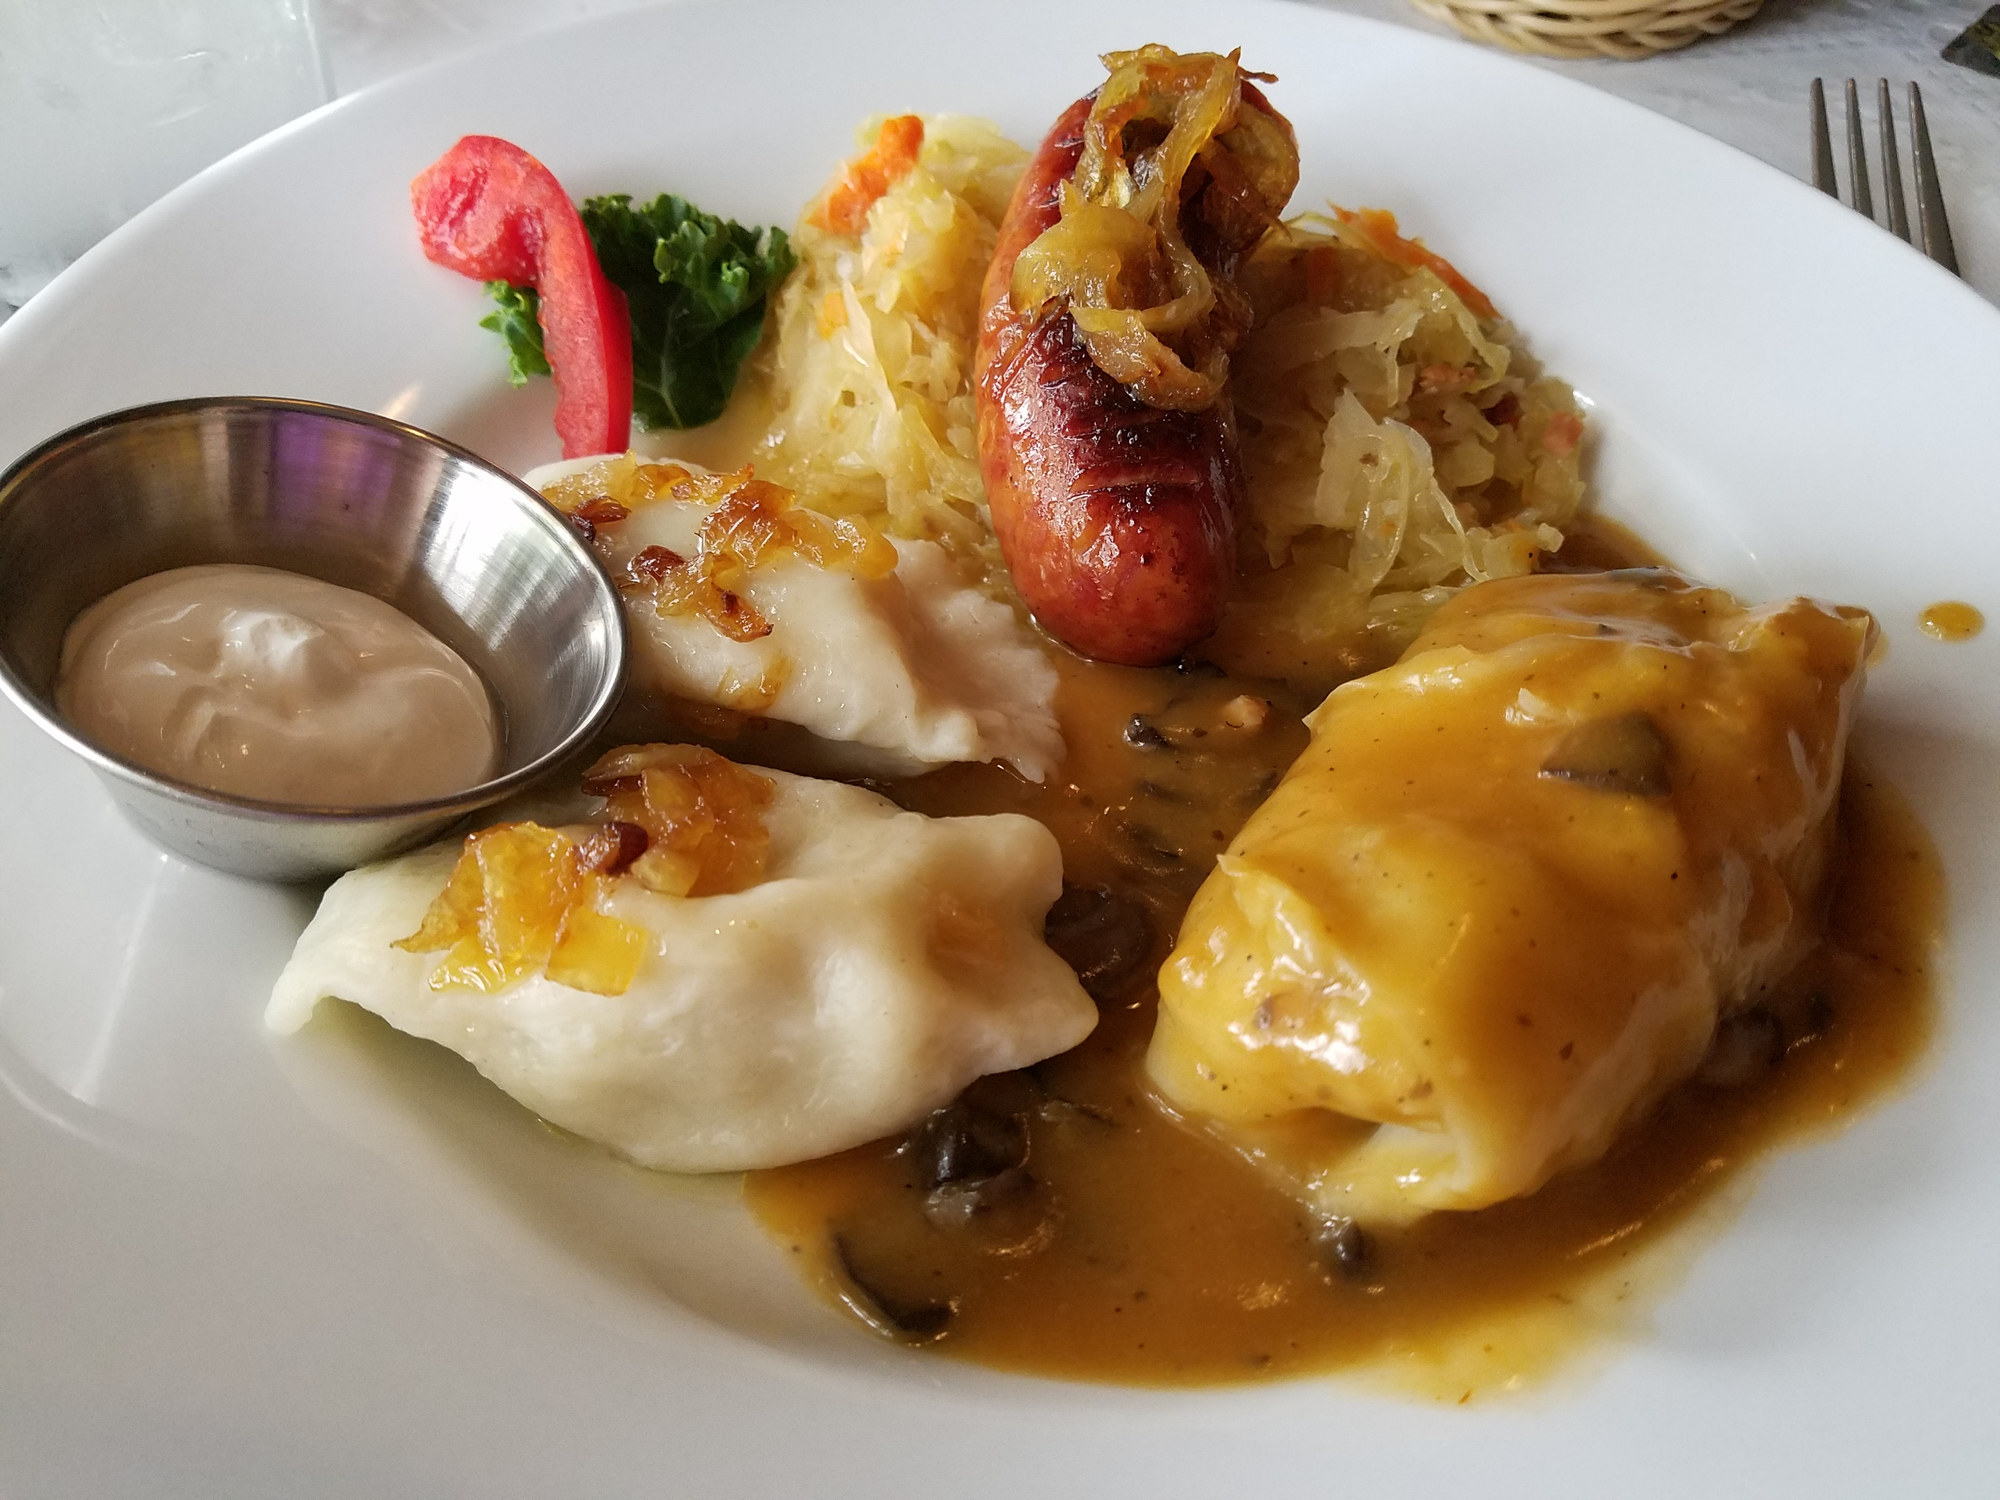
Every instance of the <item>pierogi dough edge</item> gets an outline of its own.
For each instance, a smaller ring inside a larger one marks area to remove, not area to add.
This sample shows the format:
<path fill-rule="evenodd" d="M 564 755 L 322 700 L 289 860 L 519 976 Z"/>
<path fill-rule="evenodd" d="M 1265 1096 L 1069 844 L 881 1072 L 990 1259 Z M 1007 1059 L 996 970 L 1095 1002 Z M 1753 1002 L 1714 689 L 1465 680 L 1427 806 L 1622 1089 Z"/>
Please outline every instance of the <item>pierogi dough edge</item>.
<path fill-rule="evenodd" d="M 1037 783 L 1058 769 L 1066 752 L 1053 708 L 1057 675 L 1043 644 L 1010 606 L 972 586 L 938 542 L 892 538 L 897 564 L 886 577 L 864 578 L 786 555 L 761 561 L 740 581 L 740 592 L 770 625 L 769 633 L 753 640 L 731 639 L 697 615 L 664 614 L 640 592 L 623 596 L 631 637 L 633 682 L 647 691 L 798 725 L 823 744 L 807 770 L 840 775 L 908 776 L 956 762 L 1004 761 Z M 663 547 L 682 557 L 696 556 L 710 504 L 663 498 L 597 527 L 594 546 L 617 577 L 643 549 Z M 539 490 L 630 463 L 626 455 L 611 454 L 544 465 L 523 480 Z M 677 460 L 674 467 L 707 474 Z"/>
<path fill-rule="evenodd" d="M 840 1151 L 909 1125 L 983 1074 L 1022 1067 L 1073 1046 L 1092 1031 L 1098 1014 L 1070 968 L 1042 942 L 1042 917 L 1061 889 L 1060 853 L 1052 834 L 1025 816 L 928 819 L 859 788 L 762 770 L 777 787 L 765 818 L 772 842 L 764 881 L 734 894 L 679 899 L 623 880 L 605 910 L 648 931 L 651 946 L 631 987 L 617 997 L 583 993 L 536 975 L 492 992 L 427 987 L 441 956 L 393 946 L 416 930 L 461 851 L 456 839 L 351 873 L 332 886 L 276 986 L 265 1019 L 275 1032 L 297 1031 L 322 999 L 341 998 L 373 1011 L 399 1030 L 444 1044 L 541 1117 L 653 1168 L 706 1173 L 779 1165 Z"/>

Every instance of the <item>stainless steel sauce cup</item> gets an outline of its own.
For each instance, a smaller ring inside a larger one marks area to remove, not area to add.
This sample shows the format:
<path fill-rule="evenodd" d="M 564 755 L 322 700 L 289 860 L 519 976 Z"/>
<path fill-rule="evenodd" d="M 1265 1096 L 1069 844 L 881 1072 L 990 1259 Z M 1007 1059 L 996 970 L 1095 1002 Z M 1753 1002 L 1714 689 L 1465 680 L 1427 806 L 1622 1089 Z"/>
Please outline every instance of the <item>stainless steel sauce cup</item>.
<path fill-rule="evenodd" d="M 452 443 L 380 416 L 317 403 L 275 398 L 209 398 L 161 403 L 102 416 L 48 440 L 0 475 L 0 690 L 42 728 L 91 764 L 133 823 L 169 849 L 191 860 L 258 879 L 304 879 L 348 869 L 407 846 L 524 788 L 581 750 L 609 717 L 621 688 L 626 638 L 616 590 L 589 549 L 534 491 Z M 123 585 L 162 570 L 204 563 L 245 563 L 285 569 L 372 594 L 402 610 L 462 655 L 492 691 L 503 737 L 499 772 L 453 797 L 395 806 L 341 807 L 266 803 L 207 790 L 152 771 L 98 748 L 57 714 L 53 691 L 65 632 L 82 609 Z"/>

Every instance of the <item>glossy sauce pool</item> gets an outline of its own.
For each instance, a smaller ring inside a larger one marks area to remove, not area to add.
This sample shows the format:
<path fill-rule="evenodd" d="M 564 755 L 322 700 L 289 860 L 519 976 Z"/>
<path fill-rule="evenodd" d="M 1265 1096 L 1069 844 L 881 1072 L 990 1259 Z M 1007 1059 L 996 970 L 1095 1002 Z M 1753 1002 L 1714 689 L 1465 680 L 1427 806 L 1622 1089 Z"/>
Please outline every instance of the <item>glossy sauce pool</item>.
<path fill-rule="evenodd" d="M 1954 643 L 1970 640 L 1978 636 L 1984 627 L 1984 616 L 1975 606 L 1959 601 L 1941 601 L 1925 608 L 1919 616 L 1919 625 L 1925 634 L 1935 640 Z"/>
<path fill-rule="evenodd" d="M 1463 1400 L 1551 1370 L 1624 1326 L 1686 1258 L 1670 1231 L 1702 1219 L 1724 1186 L 1771 1148 L 1839 1125 L 1893 1088 L 1923 1051 L 1934 1018 L 1929 972 L 1942 912 L 1942 874 L 1928 839 L 1891 789 L 1851 764 L 1842 801 L 1844 834 L 1824 943 L 1788 982 L 1782 1055 L 1733 1086 L 1688 1083 L 1596 1165 L 1562 1175 L 1532 1197 L 1474 1213 L 1440 1213 L 1370 1242 L 1365 1259 L 1345 1268 L 1316 1237 L 1317 1221 L 1233 1154 L 1168 1117 L 1145 1090 L 1142 1065 L 1156 1002 L 1150 980 L 1210 863 L 1305 743 L 1304 703 L 1266 684 L 1068 662 L 1060 705 L 1071 753 L 1063 777 L 1040 789 L 987 767 L 955 767 L 892 790 L 906 804 L 931 813 L 1030 812 L 1058 833 L 1069 880 L 1136 896 L 1152 918 L 1151 952 L 1086 1043 L 1007 1085 L 1032 1095 L 1027 1166 L 1035 1192 L 956 1229 L 933 1224 L 910 1156 L 893 1140 L 745 1179 L 749 1205 L 820 1290 L 894 1337 L 987 1365 L 1055 1377 L 1158 1385 L 1239 1381 L 1338 1369 L 1365 1371 L 1441 1400 Z M 1652 560 L 1610 531 L 1592 538 L 1590 563 Z M 1245 694 L 1272 703 L 1261 727 L 1239 729 Z"/>

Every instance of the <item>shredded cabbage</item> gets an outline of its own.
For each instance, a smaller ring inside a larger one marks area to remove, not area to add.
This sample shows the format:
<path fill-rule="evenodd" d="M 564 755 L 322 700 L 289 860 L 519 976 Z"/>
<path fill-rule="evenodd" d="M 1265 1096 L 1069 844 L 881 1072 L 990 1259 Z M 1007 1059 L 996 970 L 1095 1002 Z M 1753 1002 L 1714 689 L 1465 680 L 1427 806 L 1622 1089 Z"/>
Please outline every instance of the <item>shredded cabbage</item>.
<path fill-rule="evenodd" d="M 800 264 L 778 298 L 775 345 L 768 374 L 776 415 L 754 458 L 759 475 L 795 490 L 804 504 L 832 515 L 866 517 L 897 536 L 934 540 L 997 567 L 978 464 L 973 374 L 981 285 L 1013 187 L 1027 156 L 987 121 L 941 115 L 926 117 L 917 164 L 874 201 L 859 236 L 837 233 L 802 219 L 793 242 Z M 881 118 L 865 123 L 856 137 L 864 146 L 876 139 Z"/>
<path fill-rule="evenodd" d="M 1536 371 L 1513 331 L 1448 263 L 1398 233 L 1389 214 L 1337 210 L 1274 227 L 1241 266 L 1237 280 L 1254 322 L 1233 357 L 1230 390 L 1246 478 L 1236 595 L 1217 634 L 1198 651 L 1234 670 L 1322 687 L 1391 661 L 1457 586 L 1532 571 L 1559 545 L 1584 496 L 1578 457 L 1583 422 L 1571 388 Z M 1011 595 L 987 518 L 977 453 L 973 369 L 982 281 L 1025 153 L 984 120 L 927 116 L 915 166 L 886 186 L 855 235 L 801 220 L 793 242 L 800 262 L 777 299 L 776 332 L 765 372 L 776 415 L 754 458 L 758 475 L 797 491 L 801 503 L 829 515 L 864 517 L 895 536 L 939 540 L 982 573 L 993 593 Z M 857 132 L 864 148 L 879 136 L 881 116 Z"/>
<path fill-rule="evenodd" d="M 1394 659 L 1453 587 L 1531 571 L 1558 546 L 1582 499 L 1580 411 L 1568 385 L 1536 374 L 1511 328 L 1493 316 L 1482 294 L 1418 244 L 1401 239 L 1387 214 L 1305 216 L 1268 235 L 1245 266 L 1240 282 L 1256 308 L 1256 324 L 1236 354 L 1232 387 L 1247 483 L 1248 513 L 1241 518 L 1238 594 L 1203 653 L 1234 670 L 1315 683 L 1337 680 Z"/>

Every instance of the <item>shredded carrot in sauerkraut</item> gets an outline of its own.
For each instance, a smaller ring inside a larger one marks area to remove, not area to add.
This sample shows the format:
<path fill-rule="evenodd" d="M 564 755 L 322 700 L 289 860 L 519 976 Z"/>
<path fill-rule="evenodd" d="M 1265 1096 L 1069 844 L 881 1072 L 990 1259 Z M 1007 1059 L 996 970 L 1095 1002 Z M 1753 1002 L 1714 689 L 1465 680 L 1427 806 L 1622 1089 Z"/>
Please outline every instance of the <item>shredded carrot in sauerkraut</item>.
<path fill-rule="evenodd" d="M 1016 312 L 1030 314 L 1061 297 L 1095 363 L 1151 406 L 1202 411 L 1223 397 L 1230 354 L 1248 318 L 1227 269 L 1275 223 L 1299 180 L 1298 152 L 1287 125 L 1243 95 L 1249 75 L 1234 54 L 1180 53 L 1152 45 L 1103 57 L 1110 74 L 1095 97 L 1084 127 L 1084 143 L 1074 175 L 1061 186 L 1059 219 L 1019 253 L 1011 291 Z M 1199 255 L 1183 228 L 1199 225 Z"/>
<path fill-rule="evenodd" d="M 930 115 L 913 165 L 886 187 L 855 230 L 834 230 L 805 217 L 793 241 L 800 263 L 777 299 L 776 337 L 767 372 L 776 414 L 755 458 L 758 472 L 799 492 L 803 504 L 831 515 L 869 518 L 895 536 L 939 540 L 997 570 L 978 463 L 972 376 L 981 286 L 1005 208 L 1027 156 L 987 121 Z M 880 140 L 882 124 L 870 121 L 857 135 L 861 141 Z"/>
<path fill-rule="evenodd" d="M 1394 214 L 1385 210 L 1369 208 L 1350 210 L 1335 205 L 1332 209 L 1335 219 L 1356 231 L 1388 261 L 1412 268 L 1425 267 L 1436 273 L 1476 315 L 1483 319 L 1495 319 L 1498 313 L 1485 293 L 1459 273 L 1451 263 L 1428 248 L 1421 241 L 1403 237 Z"/>
<path fill-rule="evenodd" d="M 864 228 L 869 211 L 895 181 L 907 174 L 916 164 L 924 139 L 924 123 L 918 116 L 898 116 L 883 121 L 869 150 L 849 161 L 815 207 L 808 211 L 807 221 L 816 227 L 840 235 L 858 235 Z"/>
<path fill-rule="evenodd" d="M 1533 571 L 1556 548 L 1583 498 L 1579 446 L 1584 424 L 1569 386 L 1536 373 L 1512 330 L 1470 282 L 1420 243 L 1404 238 L 1386 212 L 1335 210 L 1332 217 L 1307 215 L 1270 234 L 1252 255 L 1240 279 L 1256 307 L 1256 323 L 1237 353 L 1232 388 L 1247 482 L 1237 594 L 1203 653 L 1235 670 L 1311 683 L 1335 681 L 1394 659 L 1451 590 L 1470 582 Z"/>

